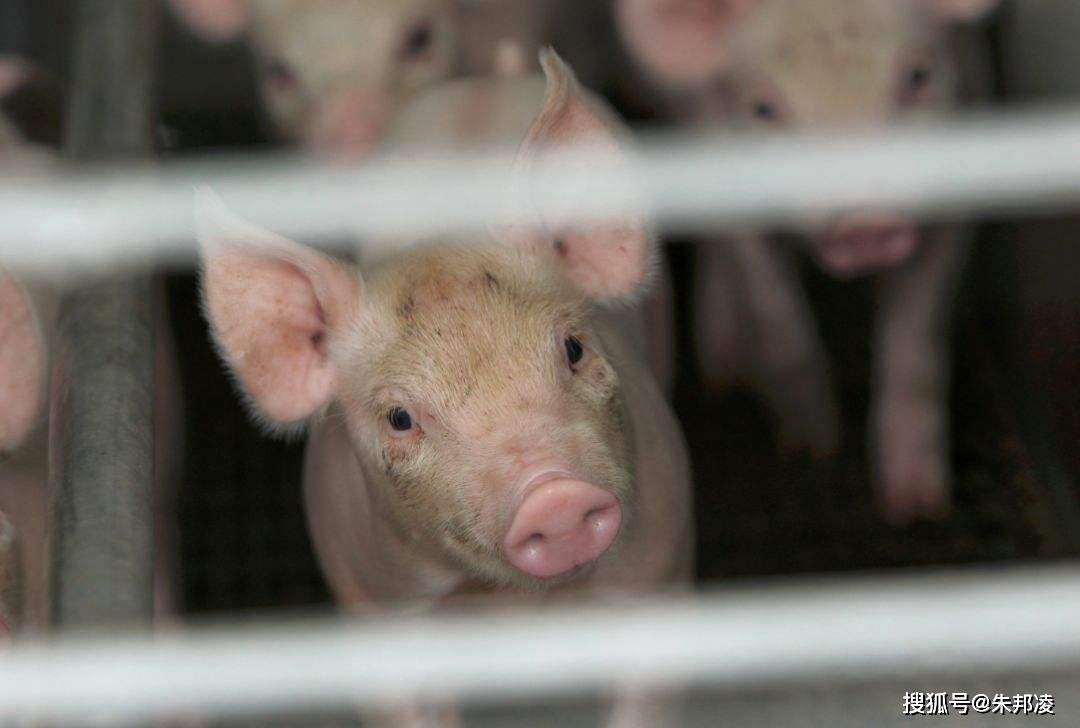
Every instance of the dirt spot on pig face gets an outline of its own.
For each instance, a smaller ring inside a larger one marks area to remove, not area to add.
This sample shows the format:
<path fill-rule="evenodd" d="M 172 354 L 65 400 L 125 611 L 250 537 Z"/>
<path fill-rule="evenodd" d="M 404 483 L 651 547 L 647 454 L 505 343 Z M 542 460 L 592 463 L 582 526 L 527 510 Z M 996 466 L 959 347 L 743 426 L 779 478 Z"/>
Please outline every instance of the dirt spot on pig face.
<path fill-rule="evenodd" d="M 722 115 L 752 128 L 834 129 L 867 126 L 921 114 L 939 112 L 953 105 L 956 93 L 957 71 L 947 24 L 918 2 L 889 0 L 761 0 L 733 35 L 733 60 L 713 102 L 723 106 Z"/>
<path fill-rule="evenodd" d="M 365 298 L 372 303 L 333 349 L 345 375 L 339 397 L 367 478 L 381 493 L 400 533 L 482 578 L 529 587 L 541 585 L 507 563 L 502 548 L 503 538 L 532 478 L 557 471 L 606 489 L 616 496 L 626 517 L 632 514 L 630 438 L 617 376 L 588 321 L 589 305 L 554 267 L 546 268 L 536 257 L 514 249 L 434 249 L 414 254 L 374 270 L 365 277 Z"/>
<path fill-rule="evenodd" d="M 252 41 L 257 58 L 262 89 L 271 116 L 284 137 L 341 156 L 367 154 L 401 105 L 417 90 L 450 75 L 456 44 L 450 17 L 443 0 L 259 0 L 252 3 Z"/>

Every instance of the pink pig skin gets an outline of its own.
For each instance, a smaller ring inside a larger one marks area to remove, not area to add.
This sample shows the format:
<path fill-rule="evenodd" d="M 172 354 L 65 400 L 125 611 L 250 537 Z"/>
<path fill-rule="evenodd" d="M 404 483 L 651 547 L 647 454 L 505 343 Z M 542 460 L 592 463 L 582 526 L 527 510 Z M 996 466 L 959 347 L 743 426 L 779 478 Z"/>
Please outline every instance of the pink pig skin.
<path fill-rule="evenodd" d="M 271 428 L 291 427 L 313 416 L 304 467 L 304 493 L 311 534 L 323 571 L 341 605 L 361 613 L 402 601 L 431 607 L 464 597 L 539 602 L 575 596 L 623 595 L 689 586 L 693 565 L 693 534 L 687 454 L 678 424 L 646 365 L 637 312 L 626 304 L 647 284 L 655 253 L 644 219 L 627 219 L 580 230 L 548 220 L 546 226 L 495 227 L 472 246 L 424 247 L 363 260 L 360 270 L 256 228 L 233 216 L 209 193 L 201 194 L 197 213 L 204 252 L 204 301 L 220 350 L 261 419 Z M 612 114 L 579 87 L 570 70 L 550 52 L 542 57 L 548 83 L 539 78 L 462 82 L 434 92 L 405 111 L 392 139 L 402 145 L 498 142 L 522 144 L 518 164 L 527 169 L 540 149 L 589 142 L 622 161 L 621 136 Z M 630 693 L 620 698 L 615 724 L 647 724 L 658 703 Z M 484 94 L 487 119 L 476 119 L 467 101 Z"/>
<path fill-rule="evenodd" d="M 893 121 L 916 120 L 950 113 L 962 97 L 976 97 L 985 84 L 986 59 L 977 43 L 955 27 L 989 12 L 997 0 L 671 0 L 615 0 L 615 13 L 624 44 L 644 75 L 643 87 L 651 89 L 671 116 L 682 124 L 750 131 L 864 131 Z M 856 210 L 832 219 L 805 220 L 793 226 L 820 267 L 839 278 L 876 273 L 879 287 L 870 448 L 881 504 L 888 519 L 901 523 L 922 517 L 940 517 L 948 511 L 950 484 L 948 418 L 949 359 L 946 344 L 955 292 L 969 245 L 970 233 L 961 226 L 922 228 L 904 211 Z M 758 387 L 778 417 L 780 443 L 785 452 L 807 450 L 817 457 L 831 456 L 840 444 L 840 424 L 826 356 L 787 245 L 772 240 L 769 230 L 734 233 L 727 241 L 700 246 L 695 286 L 698 354 L 712 386 L 742 379 Z"/>

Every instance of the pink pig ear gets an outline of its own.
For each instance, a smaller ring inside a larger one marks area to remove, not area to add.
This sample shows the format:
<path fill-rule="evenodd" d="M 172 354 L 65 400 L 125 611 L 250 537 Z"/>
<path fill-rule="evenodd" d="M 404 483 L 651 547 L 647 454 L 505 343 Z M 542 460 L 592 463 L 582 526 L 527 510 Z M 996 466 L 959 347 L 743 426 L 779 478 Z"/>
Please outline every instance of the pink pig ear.
<path fill-rule="evenodd" d="M 977 20 L 1000 5 L 1000 0 L 924 0 L 938 16 L 945 20 L 953 22 L 968 22 Z"/>
<path fill-rule="evenodd" d="M 543 234 L 511 227 L 509 231 L 511 238 L 556 256 L 565 274 L 584 294 L 597 299 L 609 299 L 629 296 L 639 291 L 647 281 L 652 268 L 653 243 L 644 217 L 640 212 L 615 221 L 602 221 L 585 225 L 546 219 Z M 595 108 L 587 102 L 573 73 L 553 50 L 547 49 L 541 53 L 541 62 L 547 81 L 546 96 L 541 110 L 522 145 L 516 166 L 517 170 L 526 174 L 534 167 L 545 152 L 567 150 L 579 147 L 616 169 L 627 167 L 626 174 L 620 176 L 628 180 L 634 178 L 629 158 Z"/>
<path fill-rule="evenodd" d="M 29 297 L 13 278 L 0 269 L 0 452 L 12 452 L 34 429 L 44 414 L 47 373 L 47 360 L 46 345 Z"/>
<path fill-rule="evenodd" d="M 172 6 L 184 24 L 194 32 L 206 39 L 215 42 L 227 42 L 235 40 L 246 32 L 251 22 L 249 0 L 170 0 Z"/>
<path fill-rule="evenodd" d="M 706 82 L 726 69 L 729 62 L 731 33 L 758 0 L 615 0 L 615 18 L 627 49 L 647 73 L 660 83 L 679 87 L 692 86 Z"/>
<path fill-rule="evenodd" d="M 258 228 L 234 216 L 211 190 L 202 190 L 196 194 L 196 215 L 203 260 L 202 283 L 203 305 L 221 353 L 258 412 L 264 415 L 274 430 L 302 424 L 332 400 L 338 381 L 338 372 L 330 356 L 330 339 L 345 326 L 359 306 L 362 286 L 359 276 L 344 263 Z"/>

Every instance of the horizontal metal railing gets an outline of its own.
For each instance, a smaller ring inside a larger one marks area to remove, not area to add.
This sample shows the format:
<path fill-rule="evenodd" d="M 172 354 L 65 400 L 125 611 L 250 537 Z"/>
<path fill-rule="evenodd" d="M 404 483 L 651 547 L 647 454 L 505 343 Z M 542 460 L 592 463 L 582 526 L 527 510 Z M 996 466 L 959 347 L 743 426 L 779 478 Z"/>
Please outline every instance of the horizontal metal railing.
<path fill-rule="evenodd" d="M 902 208 L 932 217 L 957 214 L 1044 211 L 1080 206 L 1080 110 L 1059 110 L 976 118 L 934 126 L 898 128 L 887 133 L 816 137 L 665 139 L 644 140 L 636 154 L 640 185 L 628 183 L 627 173 L 586 152 L 555 159 L 553 167 L 535 177 L 531 200 L 540 208 L 557 210 L 570 219 L 641 211 L 643 186 L 650 213 L 663 224 L 693 230 L 757 222 L 798 220 L 860 206 Z M 9 265 L 110 267 L 152 258 L 190 258 L 193 251 L 192 190 L 210 184 L 239 212 L 278 231 L 309 238 L 355 236 L 382 243 L 453 231 L 482 229 L 508 214 L 507 190 L 513 190 L 507 155 L 412 154 L 352 168 L 319 166 L 296 158 L 232 158 L 171 165 L 84 170 L 65 176 L 0 181 L 0 255 Z"/>
<path fill-rule="evenodd" d="M 726 589 L 695 598 L 667 598 L 468 615 L 249 625 L 234 624 L 151 636 L 116 636 L 25 646 L 0 654 L 0 719 L 31 715 L 64 720 L 106 715 L 111 720 L 133 720 L 172 710 L 226 715 L 265 714 L 280 710 L 375 705 L 405 694 L 493 701 L 600 690 L 623 684 L 741 689 L 791 683 L 854 683 L 913 675 L 959 673 L 967 676 L 1080 670 L 1080 567 L 945 572 L 874 578 L 856 577 Z"/>

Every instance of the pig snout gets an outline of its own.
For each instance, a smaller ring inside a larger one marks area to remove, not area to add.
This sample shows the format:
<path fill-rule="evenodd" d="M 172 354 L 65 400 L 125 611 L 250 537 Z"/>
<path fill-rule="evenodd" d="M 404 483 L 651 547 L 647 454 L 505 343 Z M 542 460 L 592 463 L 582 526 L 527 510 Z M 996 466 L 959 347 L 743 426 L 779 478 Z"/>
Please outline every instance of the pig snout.
<path fill-rule="evenodd" d="M 369 93 L 353 92 L 342 97 L 319 115 L 314 134 L 315 146 L 327 152 L 330 156 L 340 158 L 360 159 L 369 155 L 385 132 L 386 113 L 382 104 Z"/>
<path fill-rule="evenodd" d="M 838 221 L 817 245 L 818 257 L 825 267 L 834 274 L 847 276 L 861 274 L 902 264 L 912 256 L 918 246 L 918 231 L 913 221 L 901 215 L 889 213 L 872 213 L 851 216 Z"/>
<path fill-rule="evenodd" d="M 555 477 L 530 489 L 515 514 L 504 541 L 504 551 L 509 562 L 516 568 L 533 577 L 550 578 L 565 574 L 580 566 L 593 562 L 606 552 L 616 539 L 622 522 L 622 509 L 615 495 L 595 485 L 569 478 Z"/>

